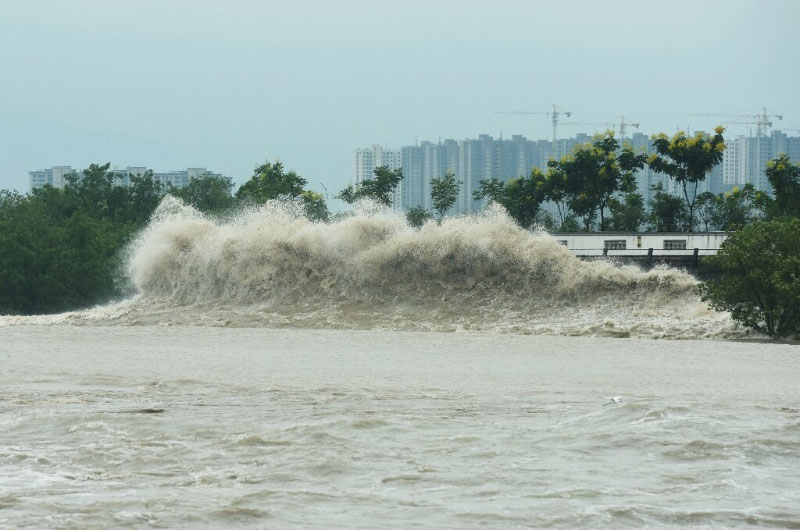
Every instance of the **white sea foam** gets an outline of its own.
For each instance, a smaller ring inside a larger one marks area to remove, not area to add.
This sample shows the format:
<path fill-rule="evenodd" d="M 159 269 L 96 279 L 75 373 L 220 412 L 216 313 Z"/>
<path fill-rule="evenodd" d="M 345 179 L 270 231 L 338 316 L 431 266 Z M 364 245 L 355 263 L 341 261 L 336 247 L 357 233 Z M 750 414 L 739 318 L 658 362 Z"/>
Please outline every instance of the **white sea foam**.
<path fill-rule="evenodd" d="M 330 223 L 311 222 L 301 215 L 297 204 L 275 201 L 224 219 L 211 219 L 168 195 L 128 251 L 128 275 L 139 294 L 128 302 L 50 317 L 1 317 L 2 323 L 92 323 L 214 325 L 252 327 L 282 327 L 503 332 L 537 334 L 632 336 L 677 338 L 741 337 L 743 333 L 726 314 L 709 310 L 696 295 L 696 279 L 684 272 L 666 267 L 644 272 L 633 266 L 621 266 L 602 261 L 589 262 L 578 260 L 548 234 L 520 229 L 498 206 L 478 215 L 445 219 L 440 225 L 431 221 L 419 230 L 409 227 L 402 216 L 364 204 L 354 214 Z"/>

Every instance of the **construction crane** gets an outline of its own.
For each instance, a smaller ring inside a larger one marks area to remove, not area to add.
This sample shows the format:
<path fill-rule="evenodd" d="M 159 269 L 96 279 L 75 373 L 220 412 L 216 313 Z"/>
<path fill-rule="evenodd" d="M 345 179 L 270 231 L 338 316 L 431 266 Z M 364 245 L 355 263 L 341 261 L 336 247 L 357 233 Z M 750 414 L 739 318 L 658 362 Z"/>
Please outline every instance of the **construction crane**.
<path fill-rule="evenodd" d="M 624 115 L 620 117 L 619 131 L 620 133 L 620 139 L 625 139 L 625 131 L 627 126 L 633 127 L 637 129 L 640 127 L 640 123 L 626 123 Z"/>
<path fill-rule="evenodd" d="M 621 116 L 621 119 L 619 123 L 605 122 L 563 122 L 562 125 L 567 126 L 599 126 L 608 127 L 614 129 L 619 129 L 620 139 L 624 139 L 627 126 L 628 127 L 634 127 L 638 129 L 640 125 L 639 123 L 634 123 L 626 122 L 624 116 Z"/>
<path fill-rule="evenodd" d="M 756 125 L 757 135 L 759 138 L 763 136 L 762 131 L 766 131 L 766 127 L 771 127 L 774 123 L 770 121 L 765 122 L 761 120 L 752 120 L 750 121 L 724 121 L 720 123 L 723 125 Z"/>
<path fill-rule="evenodd" d="M 760 137 L 765 135 L 768 127 L 772 127 L 773 123 L 770 118 L 784 119 L 782 115 L 776 114 L 766 108 L 762 108 L 762 112 L 754 115 L 752 114 L 690 114 L 689 116 L 725 117 L 730 118 L 748 118 L 752 121 L 725 122 L 722 124 L 745 124 L 756 125 L 757 135 Z"/>
<path fill-rule="evenodd" d="M 523 110 L 505 111 L 495 111 L 495 114 L 512 114 L 535 115 L 541 115 L 550 117 L 552 119 L 553 135 L 553 142 L 557 141 L 557 129 L 560 116 L 571 117 L 571 112 L 560 109 L 557 105 L 553 104 L 553 110 L 545 112 L 543 111 L 527 111 Z"/>

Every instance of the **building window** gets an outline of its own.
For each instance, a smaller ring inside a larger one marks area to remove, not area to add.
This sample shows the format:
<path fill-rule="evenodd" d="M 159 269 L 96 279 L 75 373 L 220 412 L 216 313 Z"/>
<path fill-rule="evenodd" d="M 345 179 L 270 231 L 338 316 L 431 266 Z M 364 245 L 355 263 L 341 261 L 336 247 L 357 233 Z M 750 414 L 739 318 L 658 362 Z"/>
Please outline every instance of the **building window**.
<path fill-rule="evenodd" d="M 609 250 L 626 250 L 626 240 L 604 240 L 604 249 Z"/>
<path fill-rule="evenodd" d="M 664 250 L 685 250 L 687 242 L 686 240 L 664 240 Z"/>

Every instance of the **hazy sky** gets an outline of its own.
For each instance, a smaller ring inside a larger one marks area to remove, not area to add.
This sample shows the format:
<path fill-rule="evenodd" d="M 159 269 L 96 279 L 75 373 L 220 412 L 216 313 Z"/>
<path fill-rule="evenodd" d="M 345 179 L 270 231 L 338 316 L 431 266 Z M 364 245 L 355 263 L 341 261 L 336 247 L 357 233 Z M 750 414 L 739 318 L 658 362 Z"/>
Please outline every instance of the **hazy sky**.
<path fill-rule="evenodd" d="M 784 115 L 781 129 L 800 129 L 800 1 L 520 1 L 341 1 L 332 2 L 232 0 L 0 0 L 0 188 L 28 189 L 28 171 L 62 164 L 82 168 L 93 162 L 147 166 L 161 170 L 206 167 L 244 182 L 258 163 L 278 158 L 309 180 L 309 186 L 321 192 L 323 182 L 333 194 L 351 179 L 353 149 L 377 143 L 396 148 L 422 140 L 522 134 L 533 139 L 551 137 L 551 125 L 547 117 L 493 114 L 502 109 L 546 110 L 554 103 L 573 112 L 572 121 L 616 121 L 621 114 L 642 125 L 640 132 L 674 132 L 677 126 L 709 129 L 722 118 L 688 117 L 690 113 L 756 113 L 764 106 Z M 595 131 L 592 127 L 564 127 L 560 136 Z M 731 134 L 747 134 L 749 126 L 730 126 Z"/>

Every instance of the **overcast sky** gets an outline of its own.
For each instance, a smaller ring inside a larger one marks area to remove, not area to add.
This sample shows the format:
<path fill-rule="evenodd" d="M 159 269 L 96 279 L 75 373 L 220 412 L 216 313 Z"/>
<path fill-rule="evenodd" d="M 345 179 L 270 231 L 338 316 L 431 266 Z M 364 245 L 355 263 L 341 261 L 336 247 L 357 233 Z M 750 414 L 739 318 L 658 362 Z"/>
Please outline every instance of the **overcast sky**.
<path fill-rule="evenodd" d="M 82 168 L 93 162 L 148 166 L 162 171 L 203 166 L 244 182 L 258 163 L 279 159 L 306 178 L 312 189 L 337 191 L 352 177 L 353 149 L 377 143 L 395 148 L 422 140 L 522 134 L 535 140 L 552 136 L 548 118 L 493 113 L 505 109 L 548 110 L 553 102 L 573 113 L 571 121 L 617 121 L 622 114 L 641 125 L 640 132 L 674 132 L 676 127 L 708 130 L 722 118 L 688 117 L 692 113 L 757 113 L 764 106 L 784 116 L 780 129 L 800 129 L 800 0 L 644 1 L 381 1 L 157 0 L 0 0 L 0 187 L 28 191 L 28 171 L 62 164 Z M 560 136 L 595 132 L 593 127 L 564 127 Z M 731 125 L 731 134 L 748 134 L 748 125 Z"/>

